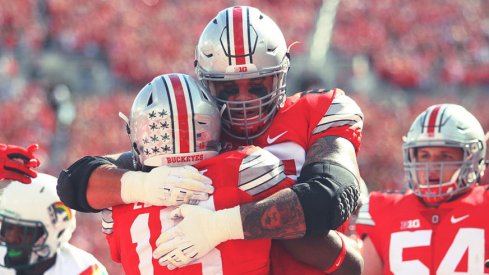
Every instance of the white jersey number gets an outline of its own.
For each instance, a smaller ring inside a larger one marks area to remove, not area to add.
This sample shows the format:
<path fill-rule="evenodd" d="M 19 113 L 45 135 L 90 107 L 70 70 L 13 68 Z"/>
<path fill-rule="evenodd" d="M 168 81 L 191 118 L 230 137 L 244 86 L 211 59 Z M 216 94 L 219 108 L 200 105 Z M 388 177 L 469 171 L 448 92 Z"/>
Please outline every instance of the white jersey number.
<path fill-rule="evenodd" d="M 144 213 L 137 216 L 131 226 L 131 238 L 133 243 L 136 244 L 136 249 L 139 259 L 139 268 L 140 274 L 154 274 L 154 269 L 152 259 L 153 259 L 152 255 L 153 251 L 149 241 L 151 233 L 149 226 L 149 213 Z M 202 263 L 202 274 L 205 275 L 223 274 L 221 255 L 219 250 L 214 248 L 210 252 L 200 259 L 191 264 Z M 168 229 L 175 225 L 175 221 L 170 218 L 170 213 L 174 208 L 165 208 L 160 210 L 160 217 L 161 227 L 163 231 Z"/>
<path fill-rule="evenodd" d="M 476 228 L 461 228 L 457 233 L 452 243 L 436 271 L 436 275 L 447 274 L 484 274 L 484 230 Z M 430 250 L 432 230 L 417 230 L 419 231 L 402 232 L 398 232 L 391 234 L 391 238 L 389 250 L 389 257 L 391 272 L 397 275 L 406 275 L 410 274 L 423 275 L 430 275 L 430 269 L 418 260 L 402 261 L 403 249 L 408 248 L 425 246 Z M 464 255 L 467 250 L 468 254 L 467 272 L 455 272 L 456 267 L 458 266 Z"/>

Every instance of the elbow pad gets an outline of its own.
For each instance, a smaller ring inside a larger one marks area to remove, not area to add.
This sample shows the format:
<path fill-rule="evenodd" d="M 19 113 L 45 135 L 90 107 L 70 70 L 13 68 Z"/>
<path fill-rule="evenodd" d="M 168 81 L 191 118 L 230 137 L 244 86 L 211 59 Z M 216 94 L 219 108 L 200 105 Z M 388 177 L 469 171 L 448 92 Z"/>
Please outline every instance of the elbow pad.
<path fill-rule="evenodd" d="M 303 209 L 306 226 L 306 235 L 321 235 L 337 228 L 345 222 L 357 206 L 360 193 L 358 186 L 358 181 L 353 173 L 343 166 L 335 162 L 328 161 L 316 162 L 303 167 L 301 174 L 296 183 L 291 188 L 297 195 Z"/>
<path fill-rule="evenodd" d="M 90 176 L 95 169 L 100 166 L 106 164 L 113 164 L 107 159 L 102 157 L 90 156 L 86 156 L 71 165 L 68 169 L 61 171 L 61 172 L 58 178 L 57 189 L 58 196 L 60 197 L 61 201 L 71 208 L 81 212 L 100 212 L 101 210 L 92 208 L 88 203 L 86 196 L 88 183 Z"/>

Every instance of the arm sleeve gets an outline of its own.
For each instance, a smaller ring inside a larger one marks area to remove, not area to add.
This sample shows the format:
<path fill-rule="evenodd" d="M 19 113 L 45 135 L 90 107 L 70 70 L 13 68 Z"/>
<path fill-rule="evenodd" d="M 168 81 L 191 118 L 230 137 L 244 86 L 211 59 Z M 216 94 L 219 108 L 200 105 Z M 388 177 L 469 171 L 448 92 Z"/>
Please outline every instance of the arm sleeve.
<path fill-rule="evenodd" d="M 297 195 L 303 208 L 306 225 L 306 235 L 321 235 L 327 233 L 329 230 L 337 228 L 347 220 L 357 205 L 359 196 L 358 181 L 352 172 L 343 166 L 335 162 L 329 161 L 311 163 L 303 168 L 297 183 L 291 188 Z"/>
<path fill-rule="evenodd" d="M 106 164 L 118 164 L 113 159 L 96 156 L 86 156 L 72 164 L 69 168 L 62 170 L 58 178 L 57 188 L 57 192 L 62 202 L 63 202 L 69 207 L 81 212 L 100 212 L 101 210 L 92 208 L 88 203 L 86 196 L 88 183 L 90 176 L 95 169 L 100 166 Z"/>

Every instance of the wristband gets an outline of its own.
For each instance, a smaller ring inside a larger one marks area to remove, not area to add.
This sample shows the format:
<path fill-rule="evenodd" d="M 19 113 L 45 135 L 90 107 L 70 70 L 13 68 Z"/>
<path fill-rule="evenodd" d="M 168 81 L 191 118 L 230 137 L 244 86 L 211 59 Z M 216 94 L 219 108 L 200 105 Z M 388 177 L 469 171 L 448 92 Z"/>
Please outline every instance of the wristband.
<path fill-rule="evenodd" d="M 342 247 L 340 253 L 331 266 L 327 269 L 323 270 L 323 273 L 328 274 L 335 272 L 342 264 L 344 260 L 346 253 L 346 247 L 342 236 L 336 231 L 335 231 L 340 238 L 341 239 Z"/>

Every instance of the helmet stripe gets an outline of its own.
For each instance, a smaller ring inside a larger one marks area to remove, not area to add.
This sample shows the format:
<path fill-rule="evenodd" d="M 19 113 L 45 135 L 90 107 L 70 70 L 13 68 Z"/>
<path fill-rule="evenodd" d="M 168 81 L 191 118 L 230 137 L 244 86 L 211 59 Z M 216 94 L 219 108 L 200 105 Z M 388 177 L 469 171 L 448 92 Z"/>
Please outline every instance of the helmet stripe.
<path fill-rule="evenodd" d="M 430 116 L 428 120 L 427 131 L 428 136 L 432 137 L 434 134 L 435 129 L 438 116 L 440 110 L 442 106 L 443 105 L 436 105 L 431 112 Z"/>
<path fill-rule="evenodd" d="M 185 89 L 185 95 L 187 96 L 187 100 L 185 101 L 187 105 L 187 110 L 189 110 L 189 112 L 187 112 L 188 116 L 189 130 L 189 148 L 190 152 L 196 152 L 197 150 L 196 131 L 195 118 L 194 120 L 195 114 L 194 106 L 193 102 L 193 98 L 187 77 L 181 76 L 182 77 L 184 82 L 185 82 L 184 91 Z"/>
<path fill-rule="evenodd" d="M 170 107 L 169 113 L 169 117 L 171 121 L 171 132 L 172 138 L 171 136 L 172 143 L 171 141 L 172 147 L 172 152 L 177 154 L 176 149 L 176 143 L 179 142 L 175 137 L 176 134 L 178 134 L 178 129 L 174 128 L 179 126 L 175 125 L 175 121 L 174 120 L 175 116 L 174 109 L 175 109 L 172 103 L 176 101 L 173 98 L 174 93 L 173 92 L 173 87 L 169 85 L 168 84 L 167 75 L 165 75 L 161 77 L 163 83 L 165 87 L 165 90 L 167 94 L 167 98 L 169 102 L 169 109 Z"/>
<path fill-rule="evenodd" d="M 244 38 L 243 27 L 243 11 L 242 7 L 233 7 L 233 16 L 232 27 L 233 25 L 234 56 L 236 56 L 236 65 L 240 65 L 245 64 L 245 56 L 244 58 L 245 50 Z"/>
<path fill-rule="evenodd" d="M 182 83 L 178 75 L 172 74 L 169 77 L 173 91 L 173 95 L 175 100 L 174 101 L 177 116 L 178 119 L 176 121 L 179 126 L 174 129 L 177 136 L 175 140 L 175 144 L 178 140 L 179 148 L 179 152 L 175 153 L 188 153 L 190 149 L 189 142 L 190 138 L 189 134 L 192 134 L 189 128 L 189 120 L 186 96 L 186 91 L 184 91 Z"/>
<path fill-rule="evenodd" d="M 229 9 L 227 9 L 225 15 L 226 13 L 226 24 L 225 31 L 226 29 L 227 47 L 227 51 L 224 51 L 227 53 L 228 59 L 228 65 L 232 65 L 232 60 L 231 55 L 232 57 L 231 48 L 231 42 L 230 35 L 231 37 L 231 32 L 230 27 L 231 29 L 230 18 L 230 13 Z"/>
<path fill-rule="evenodd" d="M 251 32 L 250 13 L 250 9 L 248 8 L 246 8 L 246 18 L 245 16 L 246 22 L 246 31 L 247 35 L 243 38 L 245 38 L 246 45 L 248 45 L 248 51 L 246 51 L 250 54 L 246 55 L 249 57 L 249 63 L 253 63 L 252 56 L 253 52 L 254 54 L 254 49 L 251 44 Z"/>

